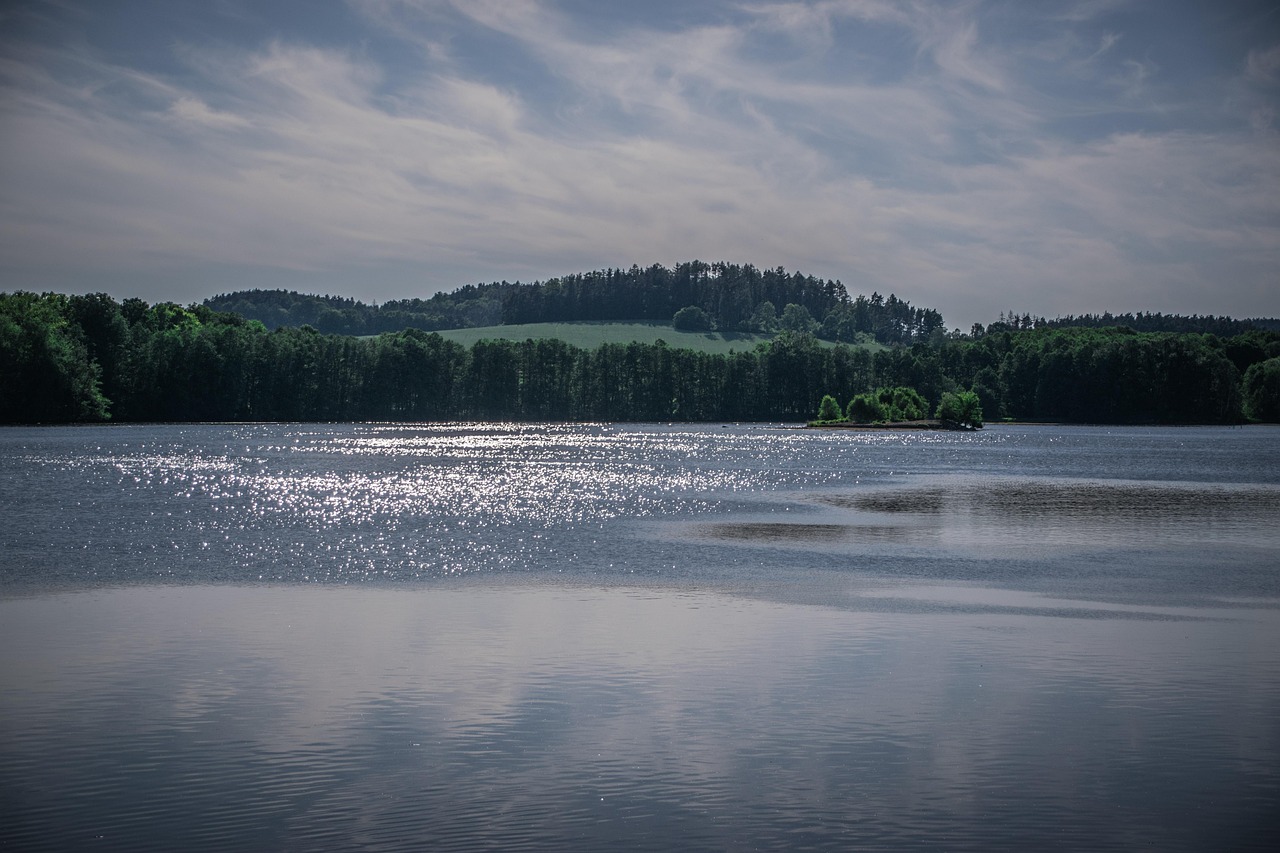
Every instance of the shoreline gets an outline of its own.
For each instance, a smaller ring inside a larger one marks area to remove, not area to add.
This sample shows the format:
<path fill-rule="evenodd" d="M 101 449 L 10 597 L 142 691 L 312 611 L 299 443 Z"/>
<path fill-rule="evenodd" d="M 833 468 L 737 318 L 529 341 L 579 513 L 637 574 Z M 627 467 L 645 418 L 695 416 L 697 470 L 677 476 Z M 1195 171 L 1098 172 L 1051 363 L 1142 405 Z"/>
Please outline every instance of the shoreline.
<path fill-rule="evenodd" d="M 877 423 L 853 423 L 847 422 L 825 423 L 807 423 L 804 428 L 809 429 L 858 430 L 894 430 L 975 431 L 975 429 L 956 425 L 951 425 L 939 420 L 926 419 L 922 420 L 900 421 Z"/>

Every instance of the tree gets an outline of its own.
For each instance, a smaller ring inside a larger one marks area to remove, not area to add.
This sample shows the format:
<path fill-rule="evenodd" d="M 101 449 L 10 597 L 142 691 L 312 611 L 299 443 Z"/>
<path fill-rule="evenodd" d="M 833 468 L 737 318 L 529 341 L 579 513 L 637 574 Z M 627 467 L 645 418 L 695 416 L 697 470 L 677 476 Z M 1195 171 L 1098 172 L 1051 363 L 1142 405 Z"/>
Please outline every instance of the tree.
<path fill-rule="evenodd" d="M 861 423 L 887 421 L 903 421 L 920 420 L 927 417 L 928 403 L 914 388 L 902 386 L 880 387 L 871 392 L 857 395 L 850 402 L 847 409 L 847 415 L 849 420 Z"/>
<path fill-rule="evenodd" d="M 847 407 L 846 414 L 849 421 L 856 423 L 873 423 L 885 420 L 885 416 L 883 407 L 875 393 L 858 394 L 853 397 Z"/>
<path fill-rule="evenodd" d="M 829 395 L 825 395 L 821 401 L 817 419 L 820 422 L 827 422 L 838 421 L 842 419 L 842 412 L 839 404 L 833 396 Z"/>
<path fill-rule="evenodd" d="M 810 311 L 804 306 L 789 302 L 785 307 L 778 324 L 782 330 L 798 333 L 811 333 L 817 330 L 818 326 Z"/>
<path fill-rule="evenodd" d="M 944 393 L 937 409 L 936 417 L 947 424 L 952 424 L 964 428 L 976 429 L 983 427 L 983 418 L 981 406 L 978 396 L 971 391 L 953 392 Z"/>
<path fill-rule="evenodd" d="M 1244 410 L 1246 415 L 1252 419 L 1267 422 L 1280 422 L 1280 357 L 1252 364 L 1245 373 L 1243 383 Z"/>
<path fill-rule="evenodd" d="M 109 401 L 102 395 L 99 383 L 100 367 L 90 359 L 86 346 L 79 339 L 82 333 L 67 320 L 68 302 L 66 297 L 53 294 L 37 295 L 20 292 L 12 295 L 0 294 L 0 422 L 59 422 L 104 420 L 108 418 Z"/>
<path fill-rule="evenodd" d="M 882 388 L 877 390 L 877 396 L 883 408 L 885 419 L 896 421 L 921 420 L 927 416 L 928 404 L 920 394 L 914 388 L 899 386 L 891 388 Z"/>
<path fill-rule="evenodd" d="M 753 330 L 766 333 L 772 333 L 778 330 L 779 324 L 775 305 L 770 301 L 765 300 L 758 305 L 750 321 Z"/>
<path fill-rule="evenodd" d="M 993 417 L 999 417 L 1001 413 L 1001 406 L 1002 394 L 999 389 L 999 376 L 991 367 L 984 367 L 977 371 L 971 390 L 978 396 L 983 413 Z"/>
<path fill-rule="evenodd" d="M 678 331 L 709 331 L 712 326 L 711 318 L 701 307 L 691 305 L 683 308 L 676 312 L 672 319 L 672 326 Z"/>

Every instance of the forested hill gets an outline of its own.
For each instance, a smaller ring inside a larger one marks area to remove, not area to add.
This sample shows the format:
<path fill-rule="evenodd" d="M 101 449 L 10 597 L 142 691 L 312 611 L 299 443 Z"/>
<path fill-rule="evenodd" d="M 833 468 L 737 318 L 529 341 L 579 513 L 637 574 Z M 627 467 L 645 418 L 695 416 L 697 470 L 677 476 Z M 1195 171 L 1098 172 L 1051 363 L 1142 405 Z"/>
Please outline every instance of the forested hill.
<path fill-rule="evenodd" d="M 810 331 L 827 340 L 853 342 L 870 338 L 887 345 L 923 342 L 945 331 L 942 315 L 934 309 L 916 308 L 893 294 L 850 297 L 842 283 L 778 269 L 763 271 L 753 266 L 691 261 L 668 268 L 659 265 L 594 271 L 525 284 L 502 282 L 467 286 L 426 299 L 397 300 L 374 306 L 343 297 L 309 295 L 277 290 L 254 290 L 223 294 L 205 301 L 206 307 L 260 321 L 269 328 L 311 326 L 322 333 L 364 335 L 414 328 L 428 331 L 505 324 L 583 321 L 627 321 L 670 322 L 681 309 L 694 308 L 695 321 L 725 332 Z"/>
<path fill-rule="evenodd" d="M 791 303 L 803 307 L 816 320 L 824 320 L 833 310 L 849 304 L 849 296 L 842 283 L 788 272 L 781 268 L 761 271 L 753 266 L 693 261 L 669 269 L 660 265 L 627 270 L 611 269 L 557 278 L 512 290 L 504 300 L 503 323 L 515 324 L 577 320 L 629 320 L 670 321 L 676 312 L 690 306 L 702 309 L 720 330 L 749 330 L 760 323 L 757 312 L 764 303 L 770 303 L 775 314 Z"/>
<path fill-rule="evenodd" d="M 370 305 L 347 297 L 314 295 L 282 290 L 248 290 L 219 295 L 204 301 L 204 305 L 215 311 L 238 314 L 246 319 L 262 322 L 268 329 L 308 326 L 326 334 L 371 335 L 414 328 L 428 331 L 496 325 L 502 322 L 502 307 L 505 294 L 523 285 L 503 283 L 469 285 L 449 293 L 438 293 L 428 299 L 405 299 Z"/>

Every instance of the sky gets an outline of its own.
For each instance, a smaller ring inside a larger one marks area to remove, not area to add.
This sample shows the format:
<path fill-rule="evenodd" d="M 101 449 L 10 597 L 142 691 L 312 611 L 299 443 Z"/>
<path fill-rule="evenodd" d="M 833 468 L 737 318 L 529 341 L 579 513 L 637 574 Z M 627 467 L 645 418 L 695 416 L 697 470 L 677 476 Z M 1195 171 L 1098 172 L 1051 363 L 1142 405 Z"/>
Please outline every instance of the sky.
<path fill-rule="evenodd" d="M 346 0 L 11 0 L 0 5 L 0 291 L 98 292 L 185 303 L 244 288 L 281 288 L 381 302 L 491 281 L 531 281 L 574 272 L 699 260 L 777 267 L 843 282 L 851 294 L 878 292 L 941 311 L 950 328 L 993 322 L 1002 311 L 1050 317 L 1112 310 L 1280 317 L 1280 3 L 1243 0 L 959 0 Z"/>

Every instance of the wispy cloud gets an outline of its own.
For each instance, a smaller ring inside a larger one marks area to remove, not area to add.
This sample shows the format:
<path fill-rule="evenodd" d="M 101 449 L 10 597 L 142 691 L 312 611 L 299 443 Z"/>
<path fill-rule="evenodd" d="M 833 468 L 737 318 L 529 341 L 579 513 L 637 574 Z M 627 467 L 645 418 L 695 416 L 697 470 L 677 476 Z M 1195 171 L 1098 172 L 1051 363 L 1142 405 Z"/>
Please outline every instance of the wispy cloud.
<path fill-rule="evenodd" d="M 170 113 L 176 119 L 183 122 L 188 122 L 214 129 L 229 129 L 246 127 L 250 124 L 246 119 L 233 113 L 215 110 L 196 97 L 189 95 L 182 95 L 170 106 Z"/>
<path fill-rule="evenodd" d="M 1126 59 L 1121 62 L 1121 71 L 1111 78 L 1111 83 L 1123 92 L 1125 98 L 1136 98 L 1141 96 L 1147 91 L 1147 82 L 1158 70 L 1158 65 L 1148 60 Z"/>
<path fill-rule="evenodd" d="M 28 47 L 1 63 L 0 253 L 7 287 L 79 275 L 92 290 L 94 269 L 129 270 L 170 286 L 192 266 L 216 269 L 313 273 L 334 289 L 380 299 L 491 278 L 535 277 L 601 266 L 722 258 L 795 268 L 940 307 L 955 326 L 1013 307 L 1042 313 L 1141 309 L 1259 313 L 1257 295 L 1280 261 L 1280 169 L 1274 143 L 1247 125 L 1209 130 L 1157 123 L 1144 98 L 1161 85 L 1148 58 L 1123 52 L 1132 40 L 1104 18 L 1114 4 L 1072 6 L 1072 17 L 1015 38 L 1025 7 L 844 1 L 725 4 L 713 20 L 589 26 L 548 2 L 364 2 L 354 3 L 369 31 L 341 45 L 280 38 L 251 44 L 175 43 L 172 71 L 125 63 L 74 42 Z M 1251 86 L 1250 115 L 1273 106 L 1274 50 L 1241 54 L 1229 85 Z M 1068 99 L 1035 84 L 1046 63 L 1083 82 Z M 363 267 L 367 278 L 345 289 L 330 276 Z M 368 48 L 379 39 L 400 45 L 408 59 Z M 1079 26 L 1072 50 L 1062 50 L 1062 27 Z M 1108 67 L 1114 89 L 1079 63 Z"/>
<path fill-rule="evenodd" d="M 1120 41 L 1122 35 L 1108 31 L 1101 35 L 1097 49 L 1089 56 L 1089 61 L 1095 60 L 1111 51 Z"/>
<path fill-rule="evenodd" d="M 1263 50 L 1254 50 L 1249 52 L 1245 62 L 1246 76 L 1253 83 L 1270 87 L 1275 86 L 1280 86 L 1280 43 Z"/>

